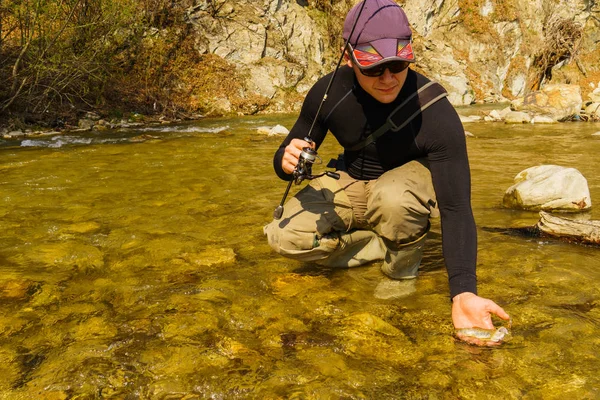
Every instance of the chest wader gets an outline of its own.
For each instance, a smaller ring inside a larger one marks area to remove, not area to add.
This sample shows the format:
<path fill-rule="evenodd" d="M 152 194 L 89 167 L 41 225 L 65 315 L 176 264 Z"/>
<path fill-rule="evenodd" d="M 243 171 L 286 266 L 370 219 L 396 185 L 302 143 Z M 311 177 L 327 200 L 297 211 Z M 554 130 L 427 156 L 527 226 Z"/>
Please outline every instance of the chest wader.
<path fill-rule="evenodd" d="M 413 161 L 387 172 L 378 179 L 382 179 L 386 174 L 390 185 L 402 185 L 397 182 L 420 182 L 419 188 L 407 187 L 406 192 L 414 193 L 414 197 L 405 200 L 409 203 L 408 207 L 413 210 L 423 208 L 416 213 L 421 215 L 420 220 L 422 227 L 414 240 L 400 243 L 384 239 L 398 236 L 398 232 L 384 232 L 376 224 L 374 230 L 380 237 L 385 249 L 381 269 L 384 274 L 393 279 L 412 279 L 417 277 L 420 264 L 422 259 L 424 245 L 430 226 L 429 217 L 439 217 L 439 212 L 436 206 L 435 194 L 430 172 L 425 163 L 418 161 Z M 389 131 L 396 132 L 407 126 L 410 122 L 424 110 L 439 100 L 447 96 L 446 90 L 436 82 L 428 82 L 404 101 L 388 116 L 386 123 L 362 141 L 346 149 L 352 151 L 357 151 L 376 141 L 376 139 Z M 391 209 L 382 207 L 372 207 L 379 208 L 384 213 L 389 213 Z M 390 179 L 390 174 L 397 175 Z M 346 168 L 341 164 L 340 168 Z M 388 218 L 382 215 L 382 219 Z M 402 230 L 402 227 L 396 228 Z"/>
<path fill-rule="evenodd" d="M 429 217 L 437 212 L 430 172 L 424 162 L 412 161 L 404 165 L 387 172 L 374 181 L 359 181 L 342 173 L 339 181 L 326 176 L 314 180 L 288 201 L 280 219 L 275 219 L 263 229 L 270 245 L 277 253 L 289 258 L 334 267 L 354 267 L 383 259 L 382 272 L 393 279 L 408 279 L 416 277 L 423 251 L 423 243 L 429 227 Z M 416 92 L 393 111 L 384 125 L 363 141 L 349 149 L 359 149 L 373 142 L 380 136 L 389 131 L 397 131 L 404 127 L 423 110 L 446 95 L 445 91 L 439 84 L 429 83 Z M 373 188 L 373 196 L 368 196 L 371 207 L 365 215 L 370 221 L 365 225 L 356 219 L 351 200 L 353 187 L 365 184 Z M 404 210 L 415 210 L 414 215 L 396 218 L 396 224 L 388 224 L 389 217 L 399 213 L 395 205 L 400 201 Z M 401 198 L 390 190 L 390 186 L 407 195 Z M 335 167 L 342 172 L 346 169 L 338 163 Z M 411 220 L 412 224 L 404 223 L 406 218 Z M 390 185 L 389 179 L 398 183 Z"/>

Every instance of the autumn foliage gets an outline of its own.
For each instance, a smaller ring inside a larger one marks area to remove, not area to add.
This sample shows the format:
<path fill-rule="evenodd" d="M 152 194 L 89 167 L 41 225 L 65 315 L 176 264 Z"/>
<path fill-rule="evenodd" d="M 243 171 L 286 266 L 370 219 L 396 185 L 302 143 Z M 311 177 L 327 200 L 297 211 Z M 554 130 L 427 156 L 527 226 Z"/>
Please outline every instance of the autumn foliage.
<path fill-rule="evenodd" d="M 0 6 L 0 83 L 0 123 L 13 119 L 28 119 L 36 123 L 52 125 L 59 118 L 75 118 L 77 114 L 91 109 L 117 113 L 121 110 L 134 110 L 138 112 L 186 113 L 187 102 L 178 103 L 178 93 L 174 93 L 172 82 L 176 78 L 172 63 L 197 62 L 199 56 L 191 45 L 185 22 L 185 11 L 192 1 L 145 0 L 3 0 Z"/>

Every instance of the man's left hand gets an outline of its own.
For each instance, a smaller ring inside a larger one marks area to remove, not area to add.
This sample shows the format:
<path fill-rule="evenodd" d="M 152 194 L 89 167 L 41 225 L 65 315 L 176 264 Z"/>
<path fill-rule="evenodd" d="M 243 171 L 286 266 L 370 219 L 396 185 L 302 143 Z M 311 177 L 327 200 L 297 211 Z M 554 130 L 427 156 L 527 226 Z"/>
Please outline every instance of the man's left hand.
<path fill-rule="evenodd" d="M 491 300 L 483 298 L 469 292 L 464 292 L 454 297 L 452 307 L 452 319 L 455 329 L 467 328 L 471 328 L 475 327 L 487 329 L 495 329 L 492 320 L 492 315 L 496 315 L 503 320 L 510 320 L 510 316 L 499 306 Z M 463 336 L 458 338 L 474 345 L 486 345 L 491 346 L 500 344 L 502 342 L 486 342 L 473 337 Z"/>

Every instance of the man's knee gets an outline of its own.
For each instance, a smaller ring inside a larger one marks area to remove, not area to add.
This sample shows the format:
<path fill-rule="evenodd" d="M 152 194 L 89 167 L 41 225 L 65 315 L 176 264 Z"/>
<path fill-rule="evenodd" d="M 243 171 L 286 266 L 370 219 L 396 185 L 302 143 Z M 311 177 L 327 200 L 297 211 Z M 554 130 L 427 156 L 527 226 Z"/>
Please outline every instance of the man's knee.
<path fill-rule="evenodd" d="M 275 220 L 263 228 L 267 237 L 268 243 L 275 252 L 283 256 L 300 261 L 319 261 L 326 258 L 339 247 L 339 233 L 335 232 L 322 236 L 314 232 L 302 231 L 291 228 L 289 225 L 281 224 L 280 221 Z"/>
<path fill-rule="evenodd" d="M 272 222 L 264 227 L 264 232 L 267 237 L 269 245 L 278 253 L 299 251 L 313 249 L 316 238 L 316 233 L 296 230 L 293 225 L 280 220 L 273 220 Z"/>
<path fill-rule="evenodd" d="M 374 193 L 369 204 L 369 208 L 380 208 L 385 215 L 392 214 L 398 215 L 404 218 L 417 214 L 421 214 L 428 217 L 430 205 L 426 203 L 420 198 L 410 188 L 400 184 L 396 186 L 391 186 L 386 190 L 382 190 Z"/>
<path fill-rule="evenodd" d="M 414 240 L 427 231 L 430 217 L 435 216 L 435 195 L 429 171 L 422 163 L 412 162 L 394 170 L 386 172 L 373 184 L 368 204 L 367 216 L 369 223 L 375 231 L 390 242 L 399 243 L 405 243 Z"/>

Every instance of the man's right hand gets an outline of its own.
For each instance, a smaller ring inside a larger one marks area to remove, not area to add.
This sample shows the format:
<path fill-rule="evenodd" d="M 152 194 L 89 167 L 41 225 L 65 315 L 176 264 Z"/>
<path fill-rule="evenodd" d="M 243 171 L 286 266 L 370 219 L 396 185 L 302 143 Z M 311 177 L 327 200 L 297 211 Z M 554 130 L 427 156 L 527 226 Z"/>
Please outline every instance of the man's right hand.
<path fill-rule="evenodd" d="M 309 147 L 315 150 L 315 143 L 310 143 L 300 139 L 293 139 L 290 143 L 285 149 L 282 159 L 282 168 L 285 173 L 290 174 L 294 171 L 298 162 L 301 152 L 304 147 Z"/>

